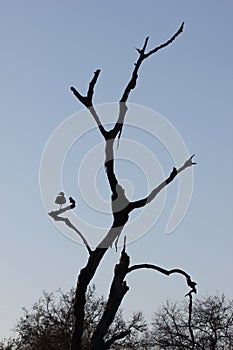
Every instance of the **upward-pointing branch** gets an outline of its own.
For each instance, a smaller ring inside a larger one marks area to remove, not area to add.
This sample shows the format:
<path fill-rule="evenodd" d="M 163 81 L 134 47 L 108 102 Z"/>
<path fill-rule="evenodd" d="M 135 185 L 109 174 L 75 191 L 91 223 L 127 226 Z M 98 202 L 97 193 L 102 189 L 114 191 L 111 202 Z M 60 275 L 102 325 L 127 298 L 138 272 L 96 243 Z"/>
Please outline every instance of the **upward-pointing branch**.
<path fill-rule="evenodd" d="M 180 27 L 176 33 L 166 42 L 151 50 L 146 54 L 145 53 L 145 58 L 146 58 L 155 53 L 161 49 L 165 48 L 167 46 L 173 42 L 178 36 L 180 34 L 183 32 L 184 24 L 184 23 L 183 21 Z"/>
<path fill-rule="evenodd" d="M 92 101 L 94 90 L 94 88 L 100 73 L 100 69 L 97 69 L 94 73 L 94 74 L 93 78 L 89 84 L 89 90 L 88 88 L 87 98 L 91 103 L 92 105 Z"/>
<path fill-rule="evenodd" d="M 183 22 L 177 32 L 168 40 L 164 43 L 146 53 L 145 52 L 148 43 L 149 37 L 146 38 L 143 46 L 142 49 L 136 49 L 139 54 L 139 56 L 134 68 L 131 78 L 126 87 L 120 100 L 120 104 L 125 106 L 128 99 L 130 93 L 136 86 L 138 76 L 138 72 L 142 62 L 150 56 L 169 45 L 170 44 L 182 33 L 184 26 L 184 22 Z M 123 125 L 126 112 L 122 113 L 122 106 L 120 106 L 119 115 L 118 119 L 114 127 L 116 135 L 117 134 L 119 133 L 118 137 L 118 141 L 121 135 Z"/>
<path fill-rule="evenodd" d="M 100 73 L 100 69 L 97 69 L 94 73 L 94 75 L 91 81 L 90 80 L 88 91 L 86 96 L 81 95 L 76 89 L 77 88 L 71 87 L 70 89 L 73 93 L 83 105 L 84 105 L 88 108 L 92 106 L 93 105 L 93 101 L 92 100 L 94 92 L 94 88 Z"/>
<path fill-rule="evenodd" d="M 193 161 L 194 153 L 193 155 L 189 157 L 189 158 L 181 167 L 177 169 L 174 167 L 168 178 L 167 178 L 162 182 L 154 189 L 152 191 L 148 196 L 144 198 L 130 203 L 130 207 L 132 211 L 133 210 L 137 208 L 140 208 L 146 205 L 152 201 L 161 191 L 164 188 L 174 180 L 176 176 L 187 168 L 197 164 L 194 162 Z"/>
<path fill-rule="evenodd" d="M 151 50 L 147 53 L 145 53 L 146 48 L 148 43 L 149 37 L 146 38 L 142 49 L 135 49 L 138 51 L 139 55 L 137 62 L 135 64 L 134 70 L 133 70 L 131 78 L 125 89 L 121 98 L 120 102 L 127 102 L 129 95 L 129 94 L 136 86 L 136 84 L 138 76 L 138 71 L 143 61 L 147 58 L 161 49 L 164 48 L 170 44 L 182 33 L 184 26 L 184 22 L 183 22 L 177 32 L 168 40 L 166 42 Z"/>
<path fill-rule="evenodd" d="M 73 93 L 76 98 L 86 107 L 88 108 L 93 117 L 97 124 L 102 135 L 106 138 L 107 132 L 104 128 L 96 111 L 93 105 L 93 100 L 94 88 L 100 73 L 100 69 L 97 69 L 94 73 L 94 75 L 91 81 L 90 80 L 88 91 L 86 96 L 81 95 L 77 90 L 76 88 L 72 87 L 70 89 Z"/>

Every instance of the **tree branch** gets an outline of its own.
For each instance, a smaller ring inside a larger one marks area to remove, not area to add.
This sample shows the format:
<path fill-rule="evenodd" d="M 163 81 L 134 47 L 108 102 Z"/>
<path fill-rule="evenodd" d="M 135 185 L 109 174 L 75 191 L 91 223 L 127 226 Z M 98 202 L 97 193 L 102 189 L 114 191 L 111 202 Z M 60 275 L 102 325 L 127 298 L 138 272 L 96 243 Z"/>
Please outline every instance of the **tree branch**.
<path fill-rule="evenodd" d="M 105 342 L 105 350 L 108 350 L 115 341 L 119 340 L 124 338 L 131 333 L 131 330 L 129 329 L 127 330 L 126 330 L 112 336 L 110 339 Z"/>
<path fill-rule="evenodd" d="M 115 267 L 114 273 L 114 277 L 112 282 L 109 297 L 105 309 L 101 318 L 93 335 L 91 342 L 91 350 L 97 349 L 102 350 L 109 349 L 110 345 L 115 341 L 131 333 L 122 333 L 120 337 L 114 336 L 105 342 L 104 339 L 110 326 L 112 323 L 119 307 L 123 299 L 129 288 L 124 280 L 126 275 L 131 272 L 143 268 L 152 269 L 157 271 L 168 276 L 172 274 L 177 273 L 183 275 L 186 279 L 186 283 L 191 289 L 187 295 L 189 296 L 190 300 L 189 310 L 190 314 L 189 324 L 190 334 L 193 335 L 191 325 L 192 301 L 192 293 L 197 293 L 196 286 L 196 282 L 192 281 L 190 275 L 181 269 L 175 269 L 167 270 L 158 266 L 151 264 L 144 264 L 134 265 L 130 267 L 129 266 L 130 261 L 129 257 L 125 251 L 125 241 L 121 254 L 120 262 Z M 192 338 L 192 344 L 194 344 L 194 335 Z"/>
<path fill-rule="evenodd" d="M 144 54 L 145 58 L 147 58 L 151 55 L 164 48 L 170 44 L 183 32 L 184 27 L 184 23 L 183 21 L 179 29 L 178 30 L 169 40 L 155 48 L 151 50 L 146 54 L 145 55 Z"/>
<path fill-rule="evenodd" d="M 77 88 L 71 87 L 70 89 L 79 101 L 88 108 L 92 106 L 93 104 L 92 100 L 94 92 L 94 88 L 100 73 L 100 69 L 97 69 L 94 73 L 94 75 L 91 81 L 90 80 L 88 91 L 86 96 L 81 95 L 76 89 Z"/>
<path fill-rule="evenodd" d="M 155 48 L 147 53 L 145 53 L 146 48 L 148 43 L 149 37 L 146 38 L 142 49 L 135 49 L 138 51 L 139 55 L 137 62 L 135 64 L 134 70 L 133 70 L 131 78 L 125 89 L 121 98 L 120 102 L 126 102 L 128 99 L 130 93 L 136 86 L 136 84 L 138 76 L 138 72 L 141 65 L 143 61 L 153 54 L 157 52 L 161 49 L 164 48 L 170 44 L 182 33 L 184 26 L 184 22 L 183 22 L 178 30 L 169 40 Z"/>
<path fill-rule="evenodd" d="M 114 140 L 108 140 L 106 143 L 106 150 L 105 148 L 106 158 L 105 165 L 108 179 L 112 192 L 111 200 L 112 202 L 112 212 L 114 220 L 112 228 L 98 246 L 106 247 L 106 245 L 111 246 L 113 241 L 116 239 L 116 250 L 117 248 L 117 242 L 122 231 L 129 218 L 129 215 L 134 209 L 142 207 L 149 203 L 158 195 L 161 190 L 174 180 L 176 176 L 187 168 L 192 166 L 197 163 L 192 161 L 194 154 L 185 162 L 183 166 L 178 169 L 174 168 L 167 179 L 166 179 L 158 186 L 145 198 L 137 201 L 131 202 L 126 197 L 124 190 L 119 184 L 114 172 L 114 157 L 113 144 Z"/>
<path fill-rule="evenodd" d="M 105 349 L 105 345 L 104 338 L 109 328 L 112 323 L 124 296 L 128 292 L 129 288 L 124 280 L 128 270 L 130 260 L 128 256 L 125 251 L 125 245 L 122 251 L 120 261 L 115 267 L 114 273 L 114 277 L 111 285 L 110 292 L 106 306 L 102 316 L 92 337 L 91 344 L 91 350 L 99 349 L 100 350 Z"/>
<path fill-rule="evenodd" d="M 94 90 L 94 88 L 100 73 L 100 69 L 97 69 L 94 73 L 94 75 L 90 83 L 89 84 L 89 88 L 87 93 L 87 97 L 88 101 L 90 101 L 92 105 L 92 101 Z"/>
<path fill-rule="evenodd" d="M 109 349 L 113 343 L 124 338 L 128 336 L 132 339 L 134 338 L 135 332 L 134 334 L 135 331 L 140 332 L 144 332 L 147 328 L 147 326 L 144 320 L 143 320 L 141 312 L 137 312 L 133 314 L 133 316 L 132 320 L 131 320 L 125 324 L 123 329 L 121 329 L 123 327 L 120 325 L 121 332 L 116 330 L 118 329 L 113 329 L 113 334 L 109 339 L 105 341 L 105 350 Z M 124 345 L 127 349 L 127 340 L 126 342 L 121 345 Z M 136 346 L 136 343 L 133 345 Z M 132 343 L 131 346 L 132 348 Z"/>
<path fill-rule="evenodd" d="M 100 73 L 100 69 L 97 69 L 94 73 L 94 75 L 91 81 L 90 81 L 88 90 L 86 96 L 81 95 L 77 90 L 75 87 L 71 87 L 70 89 L 74 95 L 84 106 L 88 108 L 96 123 L 101 133 L 104 137 L 105 139 L 107 136 L 107 132 L 103 126 L 97 113 L 93 105 L 93 100 L 94 88 Z"/>
<path fill-rule="evenodd" d="M 65 207 L 58 210 L 49 212 L 48 215 L 52 217 L 55 221 L 60 221 L 64 222 L 67 226 L 77 233 L 82 240 L 87 249 L 90 255 L 92 251 L 87 241 L 80 231 L 72 224 L 68 218 L 66 218 L 59 216 L 61 214 L 74 208 L 75 208 L 76 204 L 73 198 L 71 196 L 69 199 L 71 204 Z"/>
<path fill-rule="evenodd" d="M 105 163 L 104 163 L 107 176 L 112 193 L 113 196 L 117 195 L 116 194 L 116 187 L 118 183 L 114 170 L 114 152 L 113 147 L 114 143 L 114 139 L 109 139 L 111 140 L 106 140 L 105 149 Z"/>
<path fill-rule="evenodd" d="M 87 107 L 95 120 L 98 126 L 101 133 L 105 139 L 114 138 L 114 140 L 118 134 L 118 146 L 119 144 L 119 140 L 121 135 L 125 117 L 128 109 L 126 103 L 128 99 L 130 93 L 136 86 L 138 76 L 138 72 L 141 65 L 143 61 L 153 54 L 164 48 L 170 44 L 182 33 L 184 25 L 184 21 L 177 32 L 168 40 L 164 43 L 146 53 L 145 52 L 148 43 L 149 37 L 146 38 L 142 49 L 136 49 L 139 54 L 138 59 L 136 63 L 130 79 L 125 89 L 119 102 L 119 115 L 117 121 L 114 126 L 112 130 L 108 131 L 104 128 L 102 124 L 98 115 L 93 106 L 93 100 L 94 88 L 100 73 L 100 69 L 97 69 L 94 73 L 92 80 L 90 81 L 88 91 L 86 96 L 81 95 L 76 89 L 77 88 L 71 87 L 70 89 L 78 100 L 85 106 Z"/>
<path fill-rule="evenodd" d="M 142 207 L 151 202 L 160 192 L 165 187 L 174 180 L 178 173 L 180 173 L 186 169 L 187 168 L 192 166 L 196 164 L 196 163 L 192 161 L 194 154 L 184 163 L 184 165 L 177 170 L 174 166 L 173 169 L 168 178 L 166 179 L 159 185 L 146 197 L 140 200 L 135 201 L 130 203 L 130 206 L 131 210 Z"/>
<path fill-rule="evenodd" d="M 192 350 L 196 349 L 195 348 L 195 340 L 193 331 L 191 321 L 192 323 L 192 291 L 191 291 L 185 295 L 189 296 L 189 310 L 188 325 L 189 331 L 191 338 L 191 342 Z"/>
<path fill-rule="evenodd" d="M 114 127 L 114 133 L 117 135 L 119 132 L 118 139 L 118 145 L 121 134 L 127 109 L 126 103 L 128 99 L 130 93 L 136 86 L 138 76 L 138 72 L 143 61 L 149 57 L 163 48 L 164 48 L 170 44 L 182 33 L 184 26 L 184 22 L 183 22 L 177 32 L 168 40 L 164 43 L 155 48 L 147 53 L 145 53 L 146 48 L 148 43 L 149 37 L 146 38 L 142 49 L 136 49 L 139 54 L 138 60 L 135 64 L 135 66 L 130 79 L 126 87 L 120 100 L 120 109 L 119 116 L 117 121 Z M 121 107 L 122 104 L 123 107 Z"/>
<path fill-rule="evenodd" d="M 145 268 L 148 269 L 152 269 L 157 271 L 163 274 L 168 276 L 175 273 L 183 275 L 186 279 L 186 282 L 187 284 L 191 289 L 187 295 L 190 295 L 190 293 L 197 293 L 196 286 L 196 282 L 192 281 L 190 275 L 185 272 L 184 270 L 180 269 L 175 269 L 167 270 L 158 266 L 151 264 L 145 264 L 147 263 L 143 264 L 134 265 L 130 267 L 129 268 L 127 273 L 129 273 L 133 271 Z"/>

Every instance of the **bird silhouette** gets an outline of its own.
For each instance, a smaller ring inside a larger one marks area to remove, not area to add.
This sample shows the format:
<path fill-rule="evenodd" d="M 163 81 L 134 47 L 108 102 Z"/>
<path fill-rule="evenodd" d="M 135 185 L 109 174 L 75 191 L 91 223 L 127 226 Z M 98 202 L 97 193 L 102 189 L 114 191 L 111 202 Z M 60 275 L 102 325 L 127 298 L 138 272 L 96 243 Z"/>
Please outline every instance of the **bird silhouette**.
<path fill-rule="evenodd" d="M 69 200 L 71 204 L 70 207 L 71 209 L 75 208 L 76 204 L 76 201 L 71 197 L 69 197 Z"/>
<path fill-rule="evenodd" d="M 60 205 L 60 210 L 62 206 L 62 205 L 66 203 L 66 199 L 64 193 L 65 192 L 60 192 L 56 198 L 55 201 L 56 204 Z"/>

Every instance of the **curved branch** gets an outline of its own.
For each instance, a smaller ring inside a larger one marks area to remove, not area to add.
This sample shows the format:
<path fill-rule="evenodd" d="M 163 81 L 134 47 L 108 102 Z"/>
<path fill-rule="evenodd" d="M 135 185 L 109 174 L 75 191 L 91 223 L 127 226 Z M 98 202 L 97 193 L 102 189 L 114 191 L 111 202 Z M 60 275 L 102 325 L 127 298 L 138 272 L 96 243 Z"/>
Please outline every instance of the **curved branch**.
<path fill-rule="evenodd" d="M 197 283 L 193 281 L 192 282 L 190 275 L 183 270 L 181 269 L 175 269 L 167 270 L 161 267 L 152 264 L 148 264 L 144 263 L 146 264 L 139 264 L 129 267 L 127 273 L 129 273 L 133 271 L 145 268 L 148 269 L 152 269 L 157 271 L 163 274 L 168 276 L 175 273 L 183 275 L 186 279 L 186 281 L 187 285 L 191 288 L 190 292 L 187 294 L 185 295 L 190 295 L 190 293 L 197 293 L 196 285 Z"/>
<path fill-rule="evenodd" d="M 115 341 L 119 340 L 124 338 L 131 333 L 131 330 L 129 329 L 127 330 L 126 330 L 112 336 L 110 339 L 105 342 L 105 350 L 108 350 Z"/>
<path fill-rule="evenodd" d="M 114 274 L 107 303 L 106 304 L 105 309 L 96 329 L 93 334 L 91 341 L 91 349 L 98 349 L 102 350 L 109 349 L 110 345 L 116 340 L 122 338 L 128 334 L 123 333 L 118 337 L 114 336 L 107 341 L 104 341 L 104 337 L 105 337 L 109 328 L 112 323 L 118 309 L 125 295 L 129 289 L 126 283 L 125 278 L 127 274 L 133 271 L 144 268 L 151 269 L 155 270 L 163 274 L 168 276 L 172 274 L 177 273 L 183 275 L 186 279 L 186 283 L 191 289 L 188 294 L 190 299 L 189 310 L 189 328 L 192 339 L 192 344 L 194 344 L 194 337 L 192 331 L 191 324 L 192 302 L 192 293 L 197 293 L 196 286 L 196 282 L 192 281 L 190 275 L 181 269 L 175 269 L 167 270 L 158 266 L 151 264 L 144 264 L 134 265 L 129 268 L 130 259 L 128 255 L 125 250 L 125 246 L 126 242 L 124 240 L 124 245 L 121 254 L 120 261 L 115 267 Z"/>
<path fill-rule="evenodd" d="M 49 212 L 48 215 L 52 217 L 55 221 L 60 221 L 64 222 L 67 226 L 77 233 L 82 240 L 87 249 L 90 255 L 92 251 L 87 241 L 81 232 L 72 224 L 68 218 L 66 218 L 59 216 L 61 214 L 74 208 L 75 208 L 76 204 L 74 199 L 71 196 L 69 199 L 71 204 L 65 207 L 58 210 Z"/>

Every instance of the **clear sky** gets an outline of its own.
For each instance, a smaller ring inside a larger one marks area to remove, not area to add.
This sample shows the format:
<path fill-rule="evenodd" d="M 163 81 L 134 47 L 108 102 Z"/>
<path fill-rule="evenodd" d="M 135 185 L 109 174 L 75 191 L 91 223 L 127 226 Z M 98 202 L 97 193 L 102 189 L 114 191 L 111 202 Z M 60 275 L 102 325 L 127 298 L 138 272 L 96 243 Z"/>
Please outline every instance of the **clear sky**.
<path fill-rule="evenodd" d="M 191 153 L 195 153 L 198 164 L 194 170 L 194 189 L 190 207 L 183 221 L 172 235 L 165 235 L 165 227 L 172 208 L 177 188 L 175 183 L 169 187 L 164 210 L 159 221 L 145 236 L 127 247 L 132 263 L 152 262 L 167 268 L 179 267 L 185 269 L 198 283 L 199 296 L 219 292 L 233 298 L 232 274 L 233 270 L 233 202 L 232 116 L 233 108 L 232 98 L 233 48 L 232 43 L 233 21 L 233 3 L 229 0 L 183 1 L 152 0 L 142 1 L 54 1 L 21 1 L 0 1 L 0 31 L 1 159 L 1 235 L 0 274 L 1 278 L 0 299 L 0 338 L 7 336 L 21 314 L 21 306 L 30 307 L 41 295 L 43 290 L 54 291 L 60 287 L 66 291 L 74 285 L 79 270 L 86 262 L 87 254 L 83 246 L 79 245 L 64 237 L 49 220 L 41 200 L 39 185 L 39 167 L 43 149 L 51 134 L 61 122 L 84 107 L 70 94 L 69 87 L 74 85 L 84 92 L 95 69 L 100 67 L 102 71 L 96 88 L 95 103 L 117 102 L 132 70 L 137 54 L 134 47 L 140 47 L 145 37 L 150 36 L 149 49 L 166 40 L 177 30 L 181 23 L 185 20 L 185 30 L 175 43 L 148 60 L 142 67 L 137 88 L 130 97 L 130 101 L 156 110 L 168 119 L 180 133 Z M 166 278 L 153 272 L 136 272 L 127 278 L 130 289 L 122 305 L 127 316 L 134 310 L 142 309 L 149 321 L 151 313 L 166 299 L 182 300 L 187 290 L 184 281 L 179 277 Z M 105 257 L 94 280 L 99 294 L 107 295 L 114 265 L 120 256 L 112 249 Z M 83 203 L 79 187 L 72 186 L 67 182 L 67 188 L 79 202 L 81 215 L 88 215 L 89 208 Z M 168 173 L 174 164 L 164 162 L 164 172 Z M 134 190 L 141 194 L 140 182 L 135 179 Z M 79 160 L 78 153 L 74 171 L 78 172 Z M 97 142 L 101 141 L 99 135 L 95 135 Z M 150 150 L 158 157 L 155 149 Z M 127 179 L 127 172 L 122 176 Z"/>

